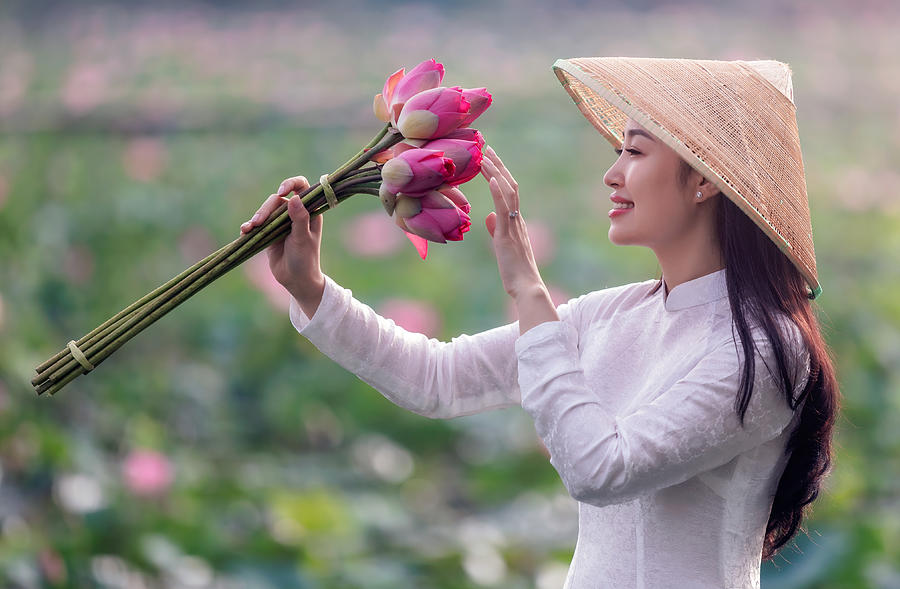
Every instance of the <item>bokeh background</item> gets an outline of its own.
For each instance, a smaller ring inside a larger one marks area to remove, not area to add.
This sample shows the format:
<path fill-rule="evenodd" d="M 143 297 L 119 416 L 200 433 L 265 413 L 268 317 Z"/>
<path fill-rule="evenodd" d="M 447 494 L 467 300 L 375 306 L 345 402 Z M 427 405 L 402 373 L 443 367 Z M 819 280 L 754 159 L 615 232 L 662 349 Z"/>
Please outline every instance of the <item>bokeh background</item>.
<path fill-rule="evenodd" d="M 576 536 L 576 510 L 543 454 L 525 412 L 514 408 L 448 421 L 432 421 L 403 411 L 327 359 L 291 328 L 285 294 L 270 276 L 262 255 L 197 295 L 54 398 L 37 397 L 28 383 L 34 366 L 123 307 L 238 235 L 238 227 L 286 176 L 331 172 L 381 127 L 371 114 L 372 98 L 392 71 L 434 57 L 447 66 L 446 84 L 490 88 L 496 102 L 477 124 L 518 179 L 538 262 L 558 302 L 586 291 L 659 276 L 649 250 L 613 247 L 607 239 L 607 192 L 601 176 L 615 156 L 569 100 L 549 68 L 557 57 L 612 55 L 782 60 L 792 64 L 823 295 L 817 304 L 846 398 L 838 432 L 836 468 L 796 544 L 762 568 L 763 588 L 900 588 L 900 199 L 900 15 L 896 2 L 852 1 L 674 3 L 652 0 L 618 3 L 512 1 L 484 2 L 179 3 L 7 1 L 0 4 L 0 581 L 2 587 L 205 588 L 561 588 Z M 488 190 L 480 178 L 466 186 L 475 223 L 463 242 L 434 247 L 424 263 L 371 197 L 355 197 L 326 216 L 323 261 L 325 272 L 400 325 L 446 340 L 512 319 L 481 220 L 492 209 Z"/>

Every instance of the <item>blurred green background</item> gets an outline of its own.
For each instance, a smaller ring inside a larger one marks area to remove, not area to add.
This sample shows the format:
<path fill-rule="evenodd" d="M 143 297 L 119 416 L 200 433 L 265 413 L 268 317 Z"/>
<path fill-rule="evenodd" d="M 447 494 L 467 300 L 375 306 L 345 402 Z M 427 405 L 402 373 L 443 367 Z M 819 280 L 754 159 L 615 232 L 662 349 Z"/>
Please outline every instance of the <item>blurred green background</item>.
<path fill-rule="evenodd" d="M 586 291 L 659 276 L 649 250 L 613 247 L 607 240 L 605 171 L 614 153 L 576 109 L 549 69 L 558 57 L 617 55 L 738 59 L 775 58 L 792 64 L 823 296 L 818 306 L 845 396 L 838 436 L 836 468 L 795 546 L 763 567 L 763 588 L 900 588 L 900 298 L 900 72 L 897 3 L 876 1 L 683 4 L 645 0 L 626 4 L 581 2 L 331 3 L 62 3 L 7 1 L 0 5 L 0 581 L 3 587 L 203 588 L 496 587 L 547 589 L 561 587 L 576 537 L 576 509 L 541 452 L 528 416 L 516 408 L 448 421 L 432 421 L 400 410 L 316 351 L 289 324 L 285 295 L 271 277 L 262 255 L 194 297 L 53 398 L 36 397 L 29 384 L 33 367 L 138 297 L 238 235 L 238 227 L 285 176 L 331 172 L 381 128 L 370 107 L 387 74 L 432 57 L 446 65 L 446 85 L 487 86 L 496 100 L 477 125 L 517 178 L 541 270 L 559 302 Z M 433 247 L 424 263 L 371 197 L 357 196 L 325 217 L 324 271 L 376 309 L 407 327 L 444 339 L 493 327 L 512 318 L 481 219 L 493 208 L 485 183 L 478 177 L 464 188 L 473 205 L 473 229 L 461 243 Z"/>

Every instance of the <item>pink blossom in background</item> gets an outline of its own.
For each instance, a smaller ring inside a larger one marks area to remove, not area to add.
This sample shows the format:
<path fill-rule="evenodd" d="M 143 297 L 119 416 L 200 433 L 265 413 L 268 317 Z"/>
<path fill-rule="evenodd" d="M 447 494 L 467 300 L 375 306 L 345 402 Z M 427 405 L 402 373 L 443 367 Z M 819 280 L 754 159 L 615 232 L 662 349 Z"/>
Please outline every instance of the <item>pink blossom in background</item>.
<path fill-rule="evenodd" d="M 402 236 L 388 216 L 382 211 L 378 211 L 359 215 L 342 227 L 342 240 L 346 249 L 355 255 L 362 257 L 385 257 L 394 253 L 404 244 Z"/>
<path fill-rule="evenodd" d="M 75 64 L 69 72 L 68 76 L 62 87 L 60 97 L 63 104 L 72 114 L 83 114 L 102 104 L 107 98 L 109 85 L 106 71 L 102 66 L 95 64 Z"/>
<path fill-rule="evenodd" d="M 145 496 L 159 495 L 168 490 L 174 479 L 174 471 L 171 463 L 165 455 L 152 450 L 136 450 L 127 455 L 122 465 L 122 473 L 125 486 L 136 495 Z"/>
<path fill-rule="evenodd" d="M 556 238 L 549 226 L 543 221 L 539 219 L 528 218 L 526 222 L 528 235 L 532 245 L 535 262 L 540 265 L 550 262 L 553 258 L 556 251 Z"/>
<path fill-rule="evenodd" d="M 439 314 L 433 306 L 427 303 L 410 299 L 395 298 L 384 301 L 379 307 L 378 312 L 383 316 L 392 320 L 399 326 L 411 332 L 421 333 L 429 337 L 436 337 L 441 327 L 441 319 Z"/>
<path fill-rule="evenodd" d="M 552 303 L 557 307 L 562 304 L 567 302 L 572 298 L 571 294 L 561 288 L 551 284 L 546 284 L 548 289 Z M 507 314 L 508 321 L 513 322 L 518 320 L 517 310 L 513 300 L 512 299 L 508 299 L 506 316 Z M 530 231 L 530 220 L 529 222 L 529 233 Z"/>
<path fill-rule="evenodd" d="M 55 585 L 62 584 L 67 578 L 67 570 L 64 561 L 58 552 L 52 549 L 46 548 L 40 551 L 38 558 L 41 571 L 45 577 Z"/>
<path fill-rule="evenodd" d="M 64 261 L 62 265 L 62 271 L 70 283 L 77 285 L 83 285 L 90 281 L 94 271 L 94 257 L 92 252 L 86 247 L 82 245 L 73 245 L 64 253 Z"/>
<path fill-rule="evenodd" d="M 202 226 L 196 225 L 189 228 L 181 234 L 178 240 L 178 249 L 184 261 L 190 264 L 192 264 L 202 259 L 217 249 L 216 242 L 208 230 Z"/>
<path fill-rule="evenodd" d="M 241 266 L 251 284 L 265 295 L 267 301 L 276 309 L 283 312 L 287 312 L 290 306 L 291 296 L 288 292 L 274 277 L 269 269 L 267 253 L 263 251 L 251 258 Z"/>
<path fill-rule="evenodd" d="M 158 178 L 165 168 L 167 157 L 166 147 L 161 139 L 149 137 L 132 139 L 126 147 L 122 157 L 122 164 L 128 176 L 135 180 L 149 182 Z"/>

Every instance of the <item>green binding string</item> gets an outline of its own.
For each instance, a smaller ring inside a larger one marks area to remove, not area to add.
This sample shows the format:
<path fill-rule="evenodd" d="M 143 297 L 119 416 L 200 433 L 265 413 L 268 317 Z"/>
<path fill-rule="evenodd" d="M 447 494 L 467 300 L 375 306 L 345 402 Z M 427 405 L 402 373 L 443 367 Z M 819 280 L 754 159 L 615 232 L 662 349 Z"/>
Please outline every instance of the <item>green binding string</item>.
<path fill-rule="evenodd" d="M 328 204 L 329 208 L 335 208 L 338 204 L 338 200 L 336 195 L 328 180 L 328 174 L 324 174 L 320 177 L 319 181 L 324 191 L 326 200 Z"/>

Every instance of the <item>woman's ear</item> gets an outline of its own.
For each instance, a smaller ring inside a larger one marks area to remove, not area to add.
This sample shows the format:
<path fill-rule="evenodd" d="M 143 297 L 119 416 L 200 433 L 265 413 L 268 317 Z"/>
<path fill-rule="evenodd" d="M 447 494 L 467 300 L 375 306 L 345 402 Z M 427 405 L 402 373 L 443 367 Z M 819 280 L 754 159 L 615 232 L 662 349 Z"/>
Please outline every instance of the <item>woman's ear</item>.
<path fill-rule="evenodd" d="M 717 195 L 721 190 L 712 182 L 698 173 L 699 178 L 699 182 L 696 186 L 696 202 L 703 202 Z"/>

